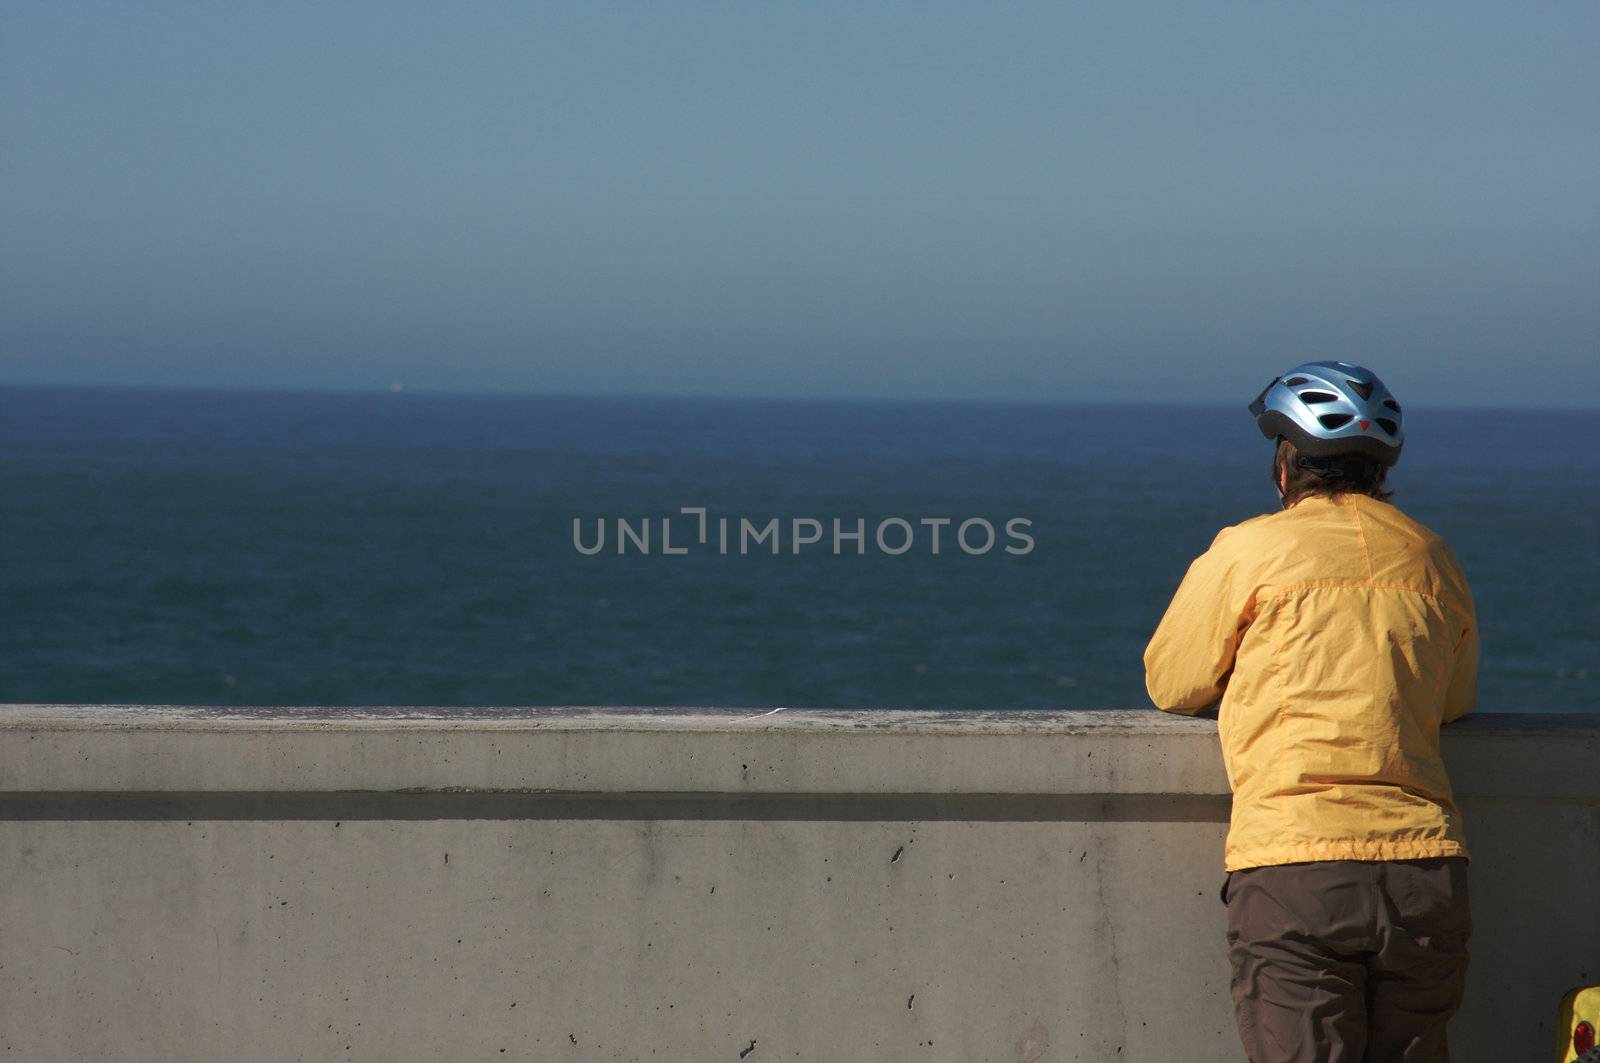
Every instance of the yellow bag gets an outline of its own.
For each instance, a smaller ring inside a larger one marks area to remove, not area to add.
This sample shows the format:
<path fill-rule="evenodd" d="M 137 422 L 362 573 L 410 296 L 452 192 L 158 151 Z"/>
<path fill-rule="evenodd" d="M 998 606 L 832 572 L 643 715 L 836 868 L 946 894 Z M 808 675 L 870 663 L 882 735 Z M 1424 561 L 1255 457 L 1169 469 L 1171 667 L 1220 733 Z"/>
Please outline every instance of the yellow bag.
<path fill-rule="evenodd" d="M 1573 989 L 1562 1000 L 1558 1028 L 1558 1060 L 1562 1063 L 1600 1063 L 1600 1048 L 1596 1039 L 1600 1036 L 1600 985 Z"/>

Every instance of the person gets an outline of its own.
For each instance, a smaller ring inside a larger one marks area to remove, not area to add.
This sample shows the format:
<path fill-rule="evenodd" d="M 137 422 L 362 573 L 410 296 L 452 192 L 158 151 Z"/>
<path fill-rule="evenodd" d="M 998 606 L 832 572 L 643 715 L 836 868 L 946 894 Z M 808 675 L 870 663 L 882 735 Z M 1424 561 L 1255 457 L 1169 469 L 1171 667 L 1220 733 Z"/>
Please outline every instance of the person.
<path fill-rule="evenodd" d="M 1400 405 L 1374 373 L 1355 364 L 1322 361 L 1302 364 L 1275 379 L 1250 407 L 1262 434 L 1275 441 L 1272 475 L 1283 509 L 1225 528 L 1189 568 L 1144 654 L 1147 691 L 1161 710 L 1192 715 L 1216 709 L 1223 755 L 1234 796 L 1224 858 L 1228 953 L 1238 1029 L 1251 1063 L 1447 1061 L 1446 1023 L 1460 1006 L 1471 930 L 1464 831 L 1440 753 L 1440 726 L 1469 712 L 1475 699 L 1479 642 L 1471 592 L 1447 542 L 1388 502 L 1387 477 L 1405 441 Z"/>

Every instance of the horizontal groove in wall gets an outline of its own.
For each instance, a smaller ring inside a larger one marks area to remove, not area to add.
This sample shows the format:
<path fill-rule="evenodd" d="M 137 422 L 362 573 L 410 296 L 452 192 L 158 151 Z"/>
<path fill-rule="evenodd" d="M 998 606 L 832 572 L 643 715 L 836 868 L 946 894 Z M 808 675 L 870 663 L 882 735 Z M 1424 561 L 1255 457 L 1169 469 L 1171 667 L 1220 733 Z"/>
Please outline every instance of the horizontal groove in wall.
<path fill-rule="evenodd" d="M 486 792 L 382 792 L 350 791 L 307 793 L 211 792 L 191 793 L 0 793 L 0 821 L 166 821 L 221 820 L 269 821 L 454 820 L 748 820 L 785 821 L 1200 822 L 1227 823 L 1231 800 L 1221 795 L 1126 794 L 955 794 L 850 795 L 846 794 L 603 794 Z"/>

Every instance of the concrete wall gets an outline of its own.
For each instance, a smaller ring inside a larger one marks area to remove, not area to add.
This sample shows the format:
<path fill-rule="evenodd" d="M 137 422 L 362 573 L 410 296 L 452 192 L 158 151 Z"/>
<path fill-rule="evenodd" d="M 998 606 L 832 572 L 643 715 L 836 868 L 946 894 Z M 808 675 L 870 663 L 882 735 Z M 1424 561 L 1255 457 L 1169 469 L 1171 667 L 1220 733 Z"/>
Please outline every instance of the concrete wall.
<path fill-rule="evenodd" d="M 1065 713 L 502 711 L 226 711 L 137 707 L 0 706 L 0 1057 L 22 1060 L 278 1060 L 1047 1061 L 1237 1061 L 1217 893 L 1228 803 L 1213 724 L 1141 712 Z M 1557 1000 L 1567 987 L 1600 979 L 1600 718 L 1482 716 L 1449 730 L 1445 749 L 1471 834 L 1476 934 L 1468 1005 L 1453 1029 L 1458 1061 L 1549 1059 Z"/>

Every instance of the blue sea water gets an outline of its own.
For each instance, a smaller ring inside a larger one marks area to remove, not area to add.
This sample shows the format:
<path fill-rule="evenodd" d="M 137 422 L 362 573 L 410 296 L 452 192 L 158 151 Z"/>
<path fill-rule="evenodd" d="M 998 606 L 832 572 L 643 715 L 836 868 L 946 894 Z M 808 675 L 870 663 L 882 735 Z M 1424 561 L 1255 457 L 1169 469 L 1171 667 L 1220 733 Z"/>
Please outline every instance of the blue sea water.
<path fill-rule="evenodd" d="M 1239 405 L 1171 407 L 0 388 L 0 701 L 459 706 L 524 704 L 1088 708 L 1146 706 L 1139 655 L 1186 566 L 1222 526 L 1277 508 L 1267 473 L 1270 450 Z M 1600 411 L 1432 410 L 1412 403 L 1394 503 L 1451 540 L 1474 586 L 1484 638 L 1480 709 L 1508 711 L 1600 711 L 1600 448 Z M 781 553 L 738 551 L 739 518 L 759 526 L 780 518 Z M 954 541 L 956 523 L 985 518 L 999 535 L 988 552 L 968 555 Z M 913 548 L 891 556 L 873 542 L 878 523 L 897 516 L 911 525 Z M 833 519 L 865 522 L 865 553 L 832 551 Z M 617 552 L 616 519 L 651 528 L 651 552 Z M 821 521 L 824 540 L 792 552 L 794 519 Z M 1008 554 L 1005 523 L 1025 517 L 1032 550 Z M 587 545 L 605 521 L 607 549 L 589 557 L 574 546 L 574 519 Z M 922 518 L 951 518 L 936 555 Z M 707 509 L 708 543 L 698 543 L 698 521 L 681 507 Z M 732 520 L 729 552 L 717 549 L 717 519 Z M 662 518 L 684 554 L 662 553 Z"/>

